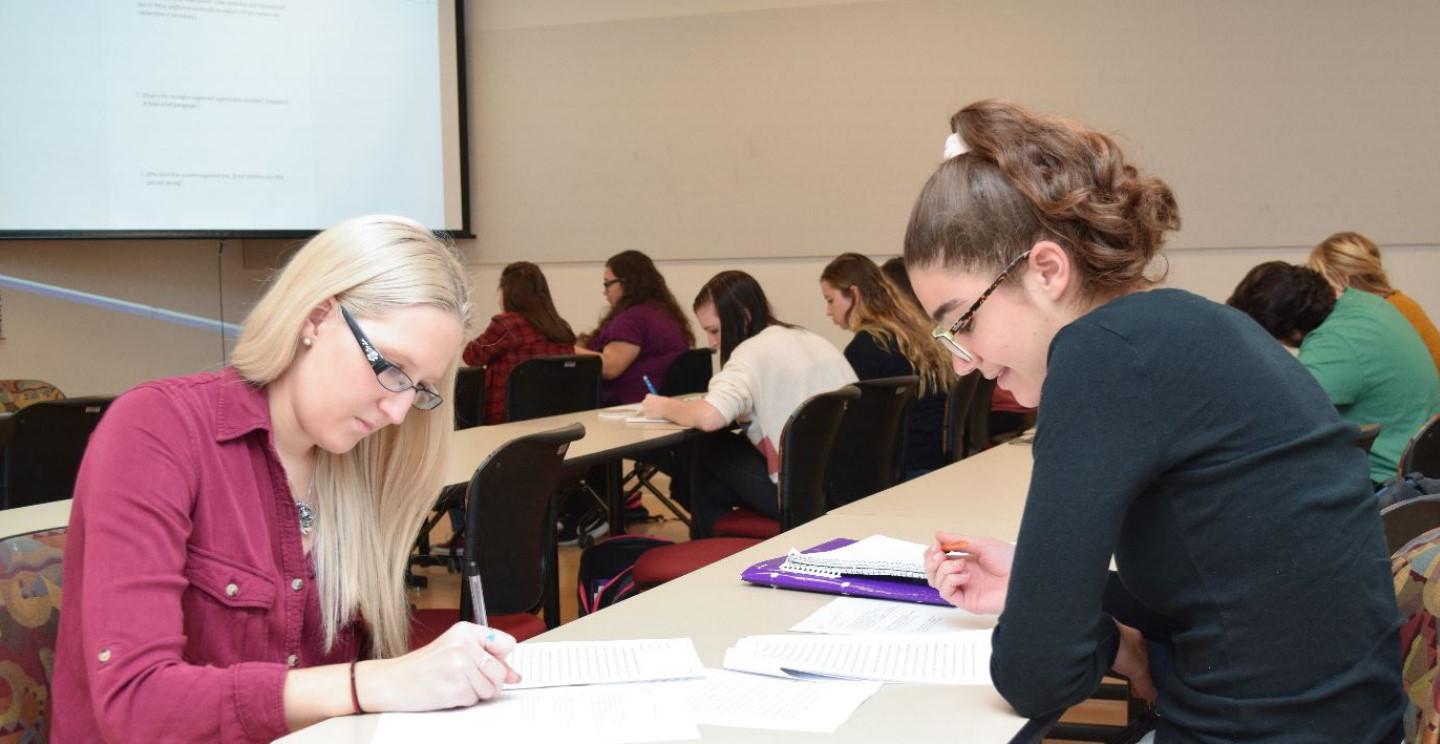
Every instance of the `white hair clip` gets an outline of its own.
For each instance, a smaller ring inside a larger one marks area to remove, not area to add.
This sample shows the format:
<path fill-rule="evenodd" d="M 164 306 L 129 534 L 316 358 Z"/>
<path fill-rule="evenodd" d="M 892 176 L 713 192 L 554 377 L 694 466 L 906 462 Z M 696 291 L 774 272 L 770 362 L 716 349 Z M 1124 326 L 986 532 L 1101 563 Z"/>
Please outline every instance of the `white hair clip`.
<path fill-rule="evenodd" d="M 958 134 L 952 132 L 945 141 L 943 157 L 947 160 L 962 154 L 968 152 L 968 148 Z"/>

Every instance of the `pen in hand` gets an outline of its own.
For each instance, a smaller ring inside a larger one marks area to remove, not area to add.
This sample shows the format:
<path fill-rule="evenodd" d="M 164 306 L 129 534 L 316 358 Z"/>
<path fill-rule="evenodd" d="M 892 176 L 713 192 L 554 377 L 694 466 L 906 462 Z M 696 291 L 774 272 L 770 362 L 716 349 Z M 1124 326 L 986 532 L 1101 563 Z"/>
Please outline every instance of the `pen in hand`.
<path fill-rule="evenodd" d="M 969 557 L 974 554 L 967 550 L 970 546 L 968 540 L 959 540 L 952 542 L 940 543 L 940 550 L 945 553 L 947 558 L 952 558 Z"/>
<path fill-rule="evenodd" d="M 496 640 L 495 630 L 488 626 L 488 618 L 478 564 L 470 560 L 467 565 L 467 580 L 471 595 L 474 623 L 486 630 L 485 642 L 490 643 Z M 509 675 L 513 675 L 519 681 L 519 674 L 515 672 L 511 666 L 502 659 L 492 654 L 492 658 L 499 662 Z"/>
<path fill-rule="evenodd" d="M 658 395 L 657 389 L 656 389 L 648 375 L 642 375 L 642 381 L 651 395 Z"/>

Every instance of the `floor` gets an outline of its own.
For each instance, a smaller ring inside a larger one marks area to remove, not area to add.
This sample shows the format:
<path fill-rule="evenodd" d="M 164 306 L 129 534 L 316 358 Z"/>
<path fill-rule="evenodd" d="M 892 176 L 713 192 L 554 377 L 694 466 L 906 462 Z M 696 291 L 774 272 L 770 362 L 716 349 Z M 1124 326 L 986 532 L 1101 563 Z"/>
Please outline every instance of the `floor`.
<path fill-rule="evenodd" d="M 411 590 L 411 601 L 418 608 L 455 608 L 458 613 L 460 586 L 459 574 L 448 572 L 444 567 L 417 568 L 417 573 L 428 578 L 427 588 Z M 633 523 L 628 528 L 630 533 L 656 536 L 679 542 L 688 539 L 688 527 L 646 492 L 641 501 L 652 516 L 652 521 Z M 562 624 L 578 617 L 576 583 L 581 550 L 577 545 L 560 546 L 558 559 L 560 583 Z M 1125 703 L 1118 701 L 1090 700 L 1071 708 L 1063 718 L 1064 722 L 1122 725 L 1126 719 Z M 432 544 L 442 544 L 450 535 L 448 523 L 442 523 L 432 534 Z M 669 486 L 662 474 L 655 482 L 663 491 Z M 1045 744 L 1063 744 L 1062 740 L 1045 739 Z"/>

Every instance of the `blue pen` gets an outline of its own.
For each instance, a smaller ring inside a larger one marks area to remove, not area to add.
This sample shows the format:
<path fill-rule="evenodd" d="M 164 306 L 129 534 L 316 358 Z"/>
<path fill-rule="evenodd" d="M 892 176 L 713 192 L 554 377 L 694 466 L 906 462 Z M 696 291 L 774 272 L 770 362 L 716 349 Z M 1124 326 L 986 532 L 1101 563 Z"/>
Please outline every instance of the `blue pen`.
<path fill-rule="evenodd" d="M 655 387 L 650 379 L 647 375 L 642 375 L 642 380 L 651 395 L 659 395 Z"/>

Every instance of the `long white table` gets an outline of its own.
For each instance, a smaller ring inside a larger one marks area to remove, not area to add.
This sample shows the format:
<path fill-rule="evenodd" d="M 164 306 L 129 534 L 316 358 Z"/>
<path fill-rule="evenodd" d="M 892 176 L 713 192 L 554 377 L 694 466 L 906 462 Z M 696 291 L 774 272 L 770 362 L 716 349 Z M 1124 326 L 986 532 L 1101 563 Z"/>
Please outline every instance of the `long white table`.
<path fill-rule="evenodd" d="M 874 533 L 928 543 L 938 528 L 1009 538 L 1017 534 L 1030 472 L 1030 448 L 1022 445 L 1004 445 L 840 509 L 691 574 L 539 636 L 538 641 L 620 639 L 687 636 L 693 639 L 703 662 L 710 667 L 721 667 L 724 651 L 742 636 L 783 632 L 834 597 L 827 595 L 762 588 L 739 581 L 740 571 L 754 563 L 784 554 L 791 547 L 804 549 L 837 537 L 862 538 Z M 1009 742 L 1023 732 L 1028 737 L 1036 728 L 1012 711 L 991 686 L 888 685 L 826 741 L 852 742 L 953 740 L 958 729 L 966 742 Z M 371 741 L 378 715 L 335 718 L 282 740 L 294 744 Z M 701 726 L 703 741 L 744 743 L 814 741 L 818 735 Z M 993 627 L 994 617 L 975 617 L 975 628 Z"/>

